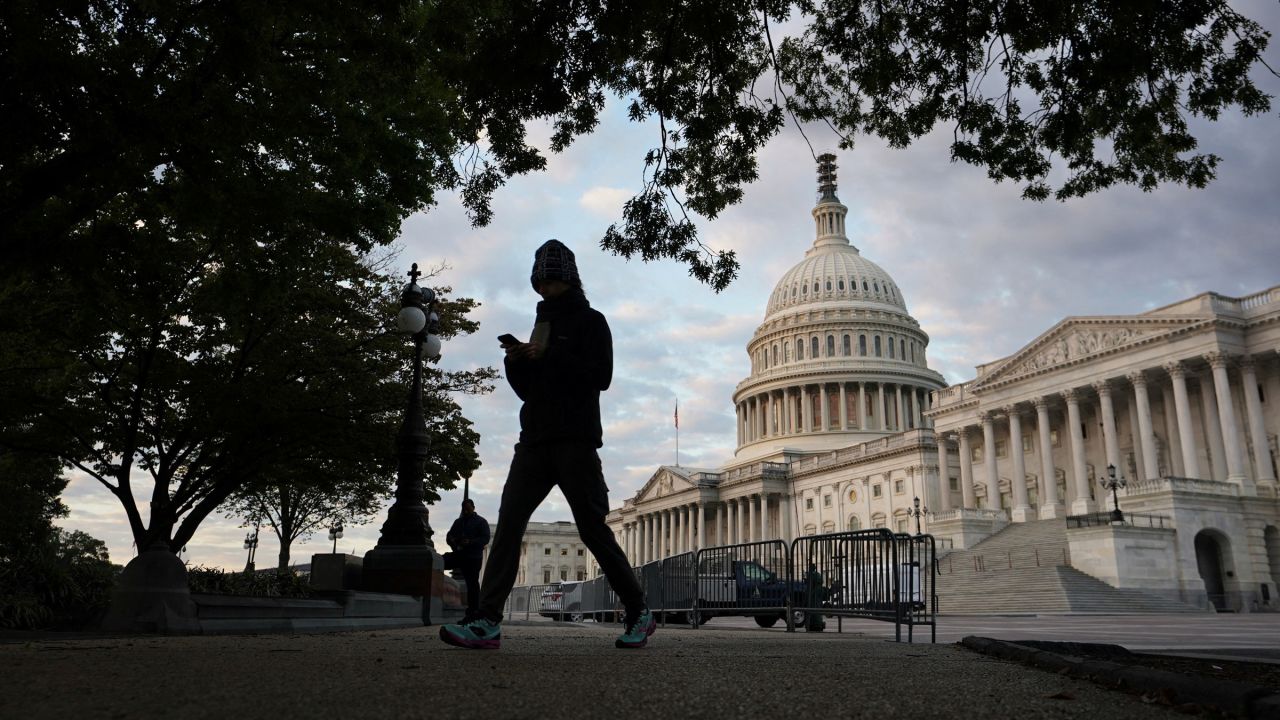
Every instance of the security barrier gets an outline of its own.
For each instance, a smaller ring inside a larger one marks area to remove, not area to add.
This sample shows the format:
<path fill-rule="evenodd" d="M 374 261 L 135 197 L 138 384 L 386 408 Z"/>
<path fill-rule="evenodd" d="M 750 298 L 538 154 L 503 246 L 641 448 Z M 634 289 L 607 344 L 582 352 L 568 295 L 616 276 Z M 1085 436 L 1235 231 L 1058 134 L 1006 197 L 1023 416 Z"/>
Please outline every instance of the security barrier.
<path fill-rule="evenodd" d="M 883 528 L 802 537 L 789 544 L 779 540 L 707 548 L 673 556 L 633 568 L 650 608 L 664 623 L 669 619 L 698 627 L 714 616 L 732 615 L 753 617 L 760 627 L 773 627 L 781 619 L 792 632 L 798 627 L 821 630 L 827 617 L 856 617 L 895 623 L 895 640 L 902 641 L 902 627 L 906 625 L 908 642 L 913 642 L 915 626 L 930 626 L 932 641 L 936 641 L 936 545 L 932 535 L 895 533 Z M 623 612 L 616 595 L 603 576 L 584 582 L 516 587 L 507 601 L 508 618 L 523 608 L 526 618 L 550 608 L 558 620 L 588 618 L 601 622 L 620 622 Z M 562 588 L 560 600 L 543 607 L 542 592 Z"/>

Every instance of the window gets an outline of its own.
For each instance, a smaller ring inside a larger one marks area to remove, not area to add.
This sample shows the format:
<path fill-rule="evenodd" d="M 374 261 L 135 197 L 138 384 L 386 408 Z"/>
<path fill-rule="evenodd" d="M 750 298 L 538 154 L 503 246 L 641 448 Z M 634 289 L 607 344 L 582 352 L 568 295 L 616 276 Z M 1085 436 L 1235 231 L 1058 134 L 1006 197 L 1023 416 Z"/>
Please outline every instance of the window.
<path fill-rule="evenodd" d="M 882 357 L 882 346 L 881 337 L 877 335 L 874 338 L 874 353 L 876 357 Z"/>
<path fill-rule="evenodd" d="M 1033 446 L 1032 437 L 1028 434 L 1024 434 L 1022 437 L 1022 448 L 1024 453 L 1031 453 Z"/>
<path fill-rule="evenodd" d="M 849 334 L 843 335 L 842 347 L 843 355 L 847 357 L 851 355 L 851 338 Z"/>
<path fill-rule="evenodd" d="M 976 445 L 976 444 L 971 447 L 971 456 L 972 462 L 982 462 L 984 454 L 982 445 Z"/>
<path fill-rule="evenodd" d="M 882 513 L 879 512 L 872 515 L 872 526 L 876 528 L 882 528 L 886 527 L 886 516 Z"/>
<path fill-rule="evenodd" d="M 568 549 L 566 548 L 562 548 L 560 552 L 561 557 L 562 556 L 567 556 L 568 554 Z"/>
<path fill-rule="evenodd" d="M 813 284 L 813 290 L 816 295 L 820 290 L 820 285 L 819 281 L 815 280 Z"/>
<path fill-rule="evenodd" d="M 998 439 L 996 442 L 996 456 L 999 458 L 1007 458 L 1009 454 L 1008 451 L 1008 446 L 1006 441 L 1002 439 Z"/>
<path fill-rule="evenodd" d="M 904 360 L 906 359 L 906 349 L 905 340 L 901 339 L 899 341 L 899 357 Z"/>
<path fill-rule="evenodd" d="M 891 359 L 895 359 L 895 350 L 894 339 L 890 336 L 887 342 L 888 357 Z"/>
<path fill-rule="evenodd" d="M 816 359 L 819 357 L 819 341 L 816 336 L 811 338 L 810 349 L 810 354 L 811 358 Z"/>
<path fill-rule="evenodd" d="M 561 582 L 568 579 L 568 568 L 562 568 L 559 573 Z"/>
<path fill-rule="evenodd" d="M 835 357 L 835 339 L 833 335 L 828 335 L 826 340 L 827 350 L 827 357 Z"/>
<path fill-rule="evenodd" d="M 827 292 L 831 292 L 832 290 L 832 284 L 830 280 L 827 280 L 825 284 L 825 288 Z"/>
<path fill-rule="evenodd" d="M 831 495 L 828 494 L 823 496 L 823 507 L 831 507 Z"/>
<path fill-rule="evenodd" d="M 908 532 L 908 522 L 907 518 L 903 517 L 896 519 L 896 524 L 897 532 L 902 533 Z"/>
<path fill-rule="evenodd" d="M 800 339 L 795 340 L 795 344 L 796 360 L 804 360 L 804 342 Z"/>
<path fill-rule="evenodd" d="M 772 348 L 772 364 L 777 366 L 778 362 L 778 347 L 775 343 Z"/>
<path fill-rule="evenodd" d="M 843 278 L 842 278 L 838 280 L 838 290 L 840 291 L 844 291 L 845 287 L 845 282 Z"/>
<path fill-rule="evenodd" d="M 867 282 L 864 279 L 862 282 L 862 286 L 864 293 L 869 291 Z"/>
<path fill-rule="evenodd" d="M 880 294 L 880 286 L 878 285 L 878 281 L 873 281 L 873 289 L 876 294 Z"/>
<path fill-rule="evenodd" d="M 904 486 L 905 488 L 904 480 L 900 479 L 896 479 L 894 482 L 894 492 L 899 495 L 904 494 Z"/>
<path fill-rule="evenodd" d="M 801 287 L 801 294 L 807 296 L 808 291 L 808 287 L 807 284 Z"/>
<path fill-rule="evenodd" d="M 867 338 L 865 334 L 859 336 L 859 356 L 867 356 Z"/>
<path fill-rule="evenodd" d="M 551 555 L 551 548 L 549 547 L 545 547 L 544 550 L 544 555 Z"/>
<path fill-rule="evenodd" d="M 813 510 L 814 506 L 812 498 L 805 498 L 805 510 Z"/>
<path fill-rule="evenodd" d="M 552 571 L 548 568 L 549 569 L 544 569 L 543 574 L 543 584 L 551 584 L 551 575 Z"/>
<path fill-rule="evenodd" d="M 578 549 L 577 550 L 577 556 L 582 557 L 584 556 L 584 549 L 580 548 Z"/>
<path fill-rule="evenodd" d="M 852 531 L 861 530 L 861 523 L 860 518 L 856 515 L 851 515 L 848 519 L 847 528 Z"/>
<path fill-rule="evenodd" d="M 812 524 L 807 524 L 804 529 L 804 535 L 815 535 L 817 532 L 816 526 Z"/>
<path fill-rule="evenodd" d="M 578 570 L 576 573 L 576 579 L 579 581 L 586 581 L 586 574 L 585 570 Z"/>
<path fill-rule="evenodd" d="M 873 497 L 878 498 L 882 496 L 882 486 L 879 482 L 873 485 Z"/>
<path fill-rule="evenodd" d="M 960 492 L 959 480 L 955 477 L 949 477 L 949 483 L 951 491 L 956 493 Z"/>
<path fill-rule="evenodd" d="M 915 345 L 914 341 L 909 345 L 910 351 L 910 362 L 915 363 Z"/>

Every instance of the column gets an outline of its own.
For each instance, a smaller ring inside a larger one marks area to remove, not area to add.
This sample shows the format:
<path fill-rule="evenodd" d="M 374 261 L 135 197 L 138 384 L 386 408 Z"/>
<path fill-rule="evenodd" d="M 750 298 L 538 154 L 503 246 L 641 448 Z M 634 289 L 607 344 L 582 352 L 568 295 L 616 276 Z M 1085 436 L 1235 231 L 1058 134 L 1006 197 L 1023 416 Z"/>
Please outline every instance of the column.
<path fill-rule="evenodd" d="M 895 402 L 894 429 L 899 432 L 905 430 L 905 410 L 903 406 L 902 384 L 895 384 Z"/>
<path fill-rule="evenodd" d="M 814 491 L 815 496 L 814 500 L 817 518 L 815 524 L 816 530 L 816 534 L 821 534 L 823 531 L 824 518 L 823 507 L 823 497 L 822 486 L 818 486 Z"/>
<path fill-rule="evenodd" d="M 672 555 L 680 554 L 684 550 L 682 540 L 684 529 L 682 522 L 683 507 L 678 507 L 671 509 L 672 517 L 671 550 Z"/>
<path fill-rule="evenodd" d="M 1120 457 L 1113 402 L 1110 384 L 1105 379 L 1094 384 L 1094 387 L 1098 394 L 1103 424 L 1104 447 L 1107 464 L 1115 466 L 1118 472 L 1123 472 Z"/>
<path fill-rule="evenodd" d="M 770 532 L 769 511 L 769 505 L 768 494 L 762 493 L 760 496 L 760 505 L 761 527 L 760 540 L 765 541 L 773 539 Z"/>
<path fill-rule="evenodd" d="M 1270 460 L 1256 373 L 1255 362 L 1251 356 L 1245 356 L 1240 363 L 1244 398 L 1251 442 L 1253 447 L 1254 477 L 1257 482 L 1272 484 L 1276 481 Z M 1276 578 L 1276 582 L 1280 582 L 1280 578 Z"/>
<path fill-rule="evenodd" d="M 981 416 L 984 445 L 984 460 L 986 476 L 987 508 L 994 511 L 1000 512 L 1001 508 L 994 428 L 994 417 L 991 411 L 985 411 Z"/>
<path fill-rule="evenodd" d="M 1176 425 L 1172 387 L 1161 384 L 1162 414 L 1164 425 L 1165 436 L 1168 440 L 1170 465 L 1169 474 L 1176 477 L 1187 477 L 1180 450 L 1181 444 Z"/>
<path fill-rule="evenodd" d="M 1009 448 L 1013 464 L 1011 480 L 1012 497 L 1013 505 L 1011 519 L 1015 522 L 1025 522 L 1036 518 L 1029 504 L 1026 482 L 1025 458 L 1022 449 L 1022 440 L 1021 419 L 1017 405 L 1012 405 L 1005 408 L 1009 423 Z"/>
<path fill-rule="evenodd" d="M 857 388 L 858 392 L 857 409 L 857 415 L 858 429 L 862 431 L 867 430 L 866 403 L 866 394 L 865 383 L 858 381 Z"/>
<path fill-rule="evenodd" d="M 1228 481 L 1240 484 L 1242 494 L 1248 496 L 1256 495 L 1256 487 L 1253 482 L 1246 474 L 1239 429 L 1231 395 L 1227 367 L 1229 359 L 1226 354 L 1219 352 L 1212 352 L 1205 355 L 1212 369 L 1217 400 L 1219 418 L 1222 425 L 1228 473 Z"/>
<path fill-rule="evenodd" d="M 1227 478 L 1226 454 L 1221 426 L 1215 397 L 1214 382 L 1211 374 L 1207 373 L 1200 376 L 1200 386 L 1201 406 L 1204 431 L 1207 438 L 1210 464 L 1211 479 L 1223 481 Z"/>
<path fill-rule="evenodd" d="M 936 438 L 938 452 L 939 484 L 939 512 L 950 510 L 952 506 L 951 490 L 950 485 L 948 438 L 940 434 Z"/>
<path fill-rule="evenodd" d="M 794 434 L 794 429 L 791 421 L 793 413 L 792 405 L 790 395 L 790 388 L 784 388 L 781 390 L 782 396 L 782 405 L 781 416 L 783 429 L 782 434 L 786 435 L 790 435 Z"/>
<path fill-rule="evenodd" d="M 812 425 L 811 421 L 812 415 L 807 385 L 801 387 L 801 416 L 803 432 L 807 433 L 812 432 Z"/>
<path fill-rule="evenodd" d="M 795 501 L 793 497 L 788 493 L 779 494 L 780 524 L 781 537 L 788 542 L 794 540 L 795 534 L 793 524 L 793 518 L 794 514 L 793 505 Z"/>
<path fill-rule="evenodd" d="M 912 395 L 913 399 L 913 416 L 914 426 L 918 428 L 922 427 L 923 418 L 921 408 L 923 401 L 924 391 L 919 388 L 915 388 Z"/>
<path fill-rule="evenodd" d="M 751 542 L 758 540 L 755 528 L 755 504 L 753 501 L 753 496 L 747 496 L 744 500 L 747 507 L 747 512 L 746 533 L 744 536 L 744 541 Z"/>
<path fill-rule="evenodd" d="M 874 412 L 878 420 L 877 429 L 883 431 L 888 429 L 885 410 L 885 392 L 884 383 L 877 383 L 877 400 Z"/>
<path fill-rule="evenodd" d="M 1083 437 L 1079 405 L 1079 395 L 1075 389 L 1069 388 L 1062 393 L 1067 402 L 1069 434 L 1071 446 L 1072 467 L 1075 491 L 1075 496 L 1071 508 L 1073 514 L 1087 514 L 1094 511 L 1095 505 L 1090 498 Z"/>
<path fill-rule="evenodd" d="M 701 549 L 707 547 L 706 519 L 705 508 L 702 502 L 695 503 L 696 523 L 697 540 L 696 549 Z"/>
<path fill-rule="evenodd" d="M 723 501 L 718 501 L 714 510 L 711 542 L 717 546 L 722 546 L 727 544 L 722 530 L 724 523 L 725 505 Z"/>
<path fill-rule="evenodd" d="M 1181 362 L 1171 362 L 1164 366 L 1171 379 L 1180 445 L 1183 463 L 1183 471 L 1186 477 L 1201 478 L 1198 454 L 1196 450 L 1189 398 L 1186 383 L 1186 371 Z"/>
<path fill-rule="evenodd" d="M 824 382 L 819 385 L 821 408 L 820 419 L 821 417 L 821 431 L 831 430 L 829 412 L 829 398 L 828 394 L 827 383 Z"/>
<path fill-rule="evenodd" d="M 738 498 L 734 500 L 735 535 L 734 542 L 738 544 L 747 542 L 744 525 L 744 515 L 742 506 L 743 498 Z"/>
<path fill-rule="evenodd" d="M 1042 499 L 1040 509 L 1040 519 L 1049 519 L 1063 516 L 1063 507 L 1057 495 L 1056 475 L 1053 462 L 1051 428 L 1047 399 L 1041 397 L 1034 400 L 1037 413 L 1037 433 L 1040 451 L 1042 483 Z"/>
<path fill-rule="evenodd" d="M 1145 375 L 1142 371 L 1137 371 L 1128 375 L 1129 381 L 1133 384 L 1135 400 L 1137 410 L 1139 438 L 1146 467 L 1146 479 L 1158 478 L 1160 474 L 1159 465 L 1159 460 L 1154 439 L 1152 419 Z M 1117 465 L 1117 471 L 1121 472 L 1121 468 Z"/>
<path fill-rule="evenodd" d="M 684 506 L 686 535 L 685 533 L 685 551 L 695 551 L 698 547 L 696 541 L 695 528 L 697 524 L 698 518 L 696 518 L 695 507 L 692 503 Z"/>
<path fill-rule="evenodd" d="M 840 430 L 848 430 L 847 394 L 846 391 L 846 384 L 843 382 L 839 382 L 839 396 L 840 410 L 839 414 Z"/>
<path fill-rule="evenodd" d="M 972 454 L 968 428 L 963 426 L 959 431 L 960 479 L 963 508 L 972 509 L 977 507 L 972 476 Z"/>
<path fill-rule="evenodd" d="M 1142 449 L 1139 426 L 1137 404 L 1136 399 L 1131 399 L 1127 404 L 1129 415 L 1129 425 L 1136 469 L 1135 480 L 1148 477 L 1147 464 L 1147 459 Z"/>

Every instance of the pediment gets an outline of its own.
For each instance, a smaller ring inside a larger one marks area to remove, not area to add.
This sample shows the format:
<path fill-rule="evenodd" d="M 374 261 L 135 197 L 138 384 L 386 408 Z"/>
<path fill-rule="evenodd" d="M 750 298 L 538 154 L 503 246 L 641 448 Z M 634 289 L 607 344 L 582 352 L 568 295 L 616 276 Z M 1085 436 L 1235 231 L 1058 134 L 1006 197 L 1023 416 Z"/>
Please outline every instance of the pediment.
<path fill-rule="evenodd" d="M 662 466 L 651 477 L 637 494 L 635 502 L 638 504 L 681 492 L 695 487 L 685 475 L 667 466 Z"/>
<path fill-rule="evenodd" d="M 1066 318 L 974 381 L 975 389 L 999 384 L 1065 367 L 1165 338 L 1211 322 L 1211 318 L 1193 317 L 1112 316 L 1100 318 Z"/>

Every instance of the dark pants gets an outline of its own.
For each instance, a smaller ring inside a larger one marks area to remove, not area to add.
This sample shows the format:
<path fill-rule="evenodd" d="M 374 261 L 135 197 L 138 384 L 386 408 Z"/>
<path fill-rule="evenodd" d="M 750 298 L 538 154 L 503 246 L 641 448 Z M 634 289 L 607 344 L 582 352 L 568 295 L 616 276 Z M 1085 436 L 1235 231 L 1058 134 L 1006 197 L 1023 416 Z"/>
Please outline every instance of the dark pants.
<path fill-rule="evenodd" d="M 600 460 L 595 448 L 581 443 L 556 443 L 533 446 L 517 444 L 502 496 L 498 520 L 484 574 L 480 604 L 482 614 L 492 620 L 501 620 L 504 605 L 517 577 L 522 539 L 531 516 L 553 487 L 558 485 L 570 506 L 580 537 L 600 565 L 611 587 L 628 610 L 637 611 L 644 606 L 644 595 L 626 557 L 604 519 L 609 510 L 607 492 Z"/>
<path fill-rule="evenodd" d="M 478 559 L 465 559 L 461 563 L 459 568 L 463 576 L 466 589 L 467 616 L 476 616 L 480 603 L 480 572 L 482 561 Z"/>

